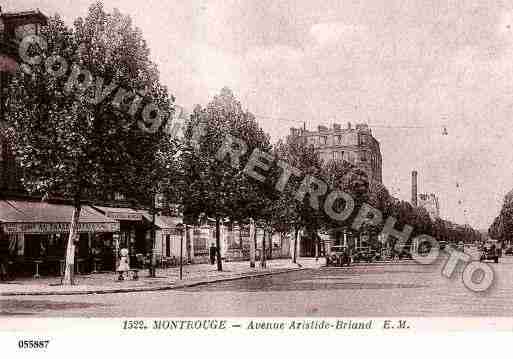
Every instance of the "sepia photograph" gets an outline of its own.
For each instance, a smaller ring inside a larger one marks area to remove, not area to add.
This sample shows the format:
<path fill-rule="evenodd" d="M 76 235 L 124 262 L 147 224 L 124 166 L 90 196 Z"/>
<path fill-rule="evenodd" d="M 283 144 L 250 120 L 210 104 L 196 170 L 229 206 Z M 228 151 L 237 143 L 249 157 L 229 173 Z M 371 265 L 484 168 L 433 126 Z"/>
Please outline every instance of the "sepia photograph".
<path fill-rule="evenodd" d="M 76 0 L 3 0 L 0 9 L 0 335 L 12 334 L 29 323 L 32 330 L 56 325 L 55 334 L 95 319 L 109 327 L 109 336 L 121 333 L 205 332 L 250 334 L 255 331 L 274 333 L 302 332 L 330 334 L 432 330 L 513 330 L 513 3 L 505 1 L 303 0 L 196 0 L 190 1 Z M 18 351 L 45 350 L 52 339 L 16 336 Z"/>

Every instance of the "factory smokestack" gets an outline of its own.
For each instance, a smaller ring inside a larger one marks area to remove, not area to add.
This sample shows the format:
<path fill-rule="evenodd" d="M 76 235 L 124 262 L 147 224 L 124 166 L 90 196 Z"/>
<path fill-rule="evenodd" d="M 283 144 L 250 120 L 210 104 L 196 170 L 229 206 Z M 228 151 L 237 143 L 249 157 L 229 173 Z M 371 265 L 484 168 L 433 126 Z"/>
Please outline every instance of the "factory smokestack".
<path fill-rule="evenodd" d="M 412 171 L 412 195 L 411 202 L 413 206 L 417 206 L 417 176 L 418 174 L 416 170 Z"/>

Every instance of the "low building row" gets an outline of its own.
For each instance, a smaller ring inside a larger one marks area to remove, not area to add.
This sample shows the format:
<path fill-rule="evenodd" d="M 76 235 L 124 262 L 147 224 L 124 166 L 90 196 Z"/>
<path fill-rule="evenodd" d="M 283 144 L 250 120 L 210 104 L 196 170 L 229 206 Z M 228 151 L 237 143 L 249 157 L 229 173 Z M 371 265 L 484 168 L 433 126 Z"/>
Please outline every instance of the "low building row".
<path fill-rule="evenodd" d="M 172 266 L 177 264 L 181 254 L 183 263 L 199 263 L 208 261 L 209 249 L 215 242 L 215 224 L 207 219 L 203 224 L 192 226 L 188 225 L 178 226 L 183 222 L 181 217 L 158 215 L 153 216 L 146 210 L 124 207 L 116 207 L 100 205 L 82 205 L 78 229 L 79 234 L 75 249 L 75 269 L 77 273 L 84 273 L 115 270 L 121 248 L 128 248 L 131 267 L 142 266 L 142 261 L 149 258 L 154 253 L 158 264 L 164 266 Z M 52 203 L 31 199 L 1 199 L 0 204 L 0 253 L 3 258 L 7 258 L 17 273 L 28 275 L 61 275 L 64 268 L 65 253 L 74 206 L 64 203 Z M 230 223 L 223 223 L 220 230 L 220 255 L 226 260 L 249 260 L 250 242 L 249 226 Z M 276 234 L 265 237 L 263 228 L 256 228 L 257 253 L 261 252 L 263 239 L 267 237 L 266 246 L 267 257 L 275 258 L 290 257 L 291 245 L 290 236 Z M 151 239 L 154 230 L 155 242 Z"/>

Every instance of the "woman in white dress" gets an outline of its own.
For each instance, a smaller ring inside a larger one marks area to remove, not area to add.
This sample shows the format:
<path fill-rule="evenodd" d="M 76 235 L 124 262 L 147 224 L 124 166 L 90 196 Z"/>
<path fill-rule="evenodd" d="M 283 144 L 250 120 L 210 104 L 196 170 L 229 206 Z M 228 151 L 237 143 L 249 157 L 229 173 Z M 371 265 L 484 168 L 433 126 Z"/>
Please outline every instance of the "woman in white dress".
<path fill-rule="evenodd" d="M 119 274 L 119 280 L 123 280 L 123 273 L 129 271 L 128 253 L 128 249 L 124 248 L 123 247 L 120 251 L 120 258 L 119 265 L 117 270 Z"/>

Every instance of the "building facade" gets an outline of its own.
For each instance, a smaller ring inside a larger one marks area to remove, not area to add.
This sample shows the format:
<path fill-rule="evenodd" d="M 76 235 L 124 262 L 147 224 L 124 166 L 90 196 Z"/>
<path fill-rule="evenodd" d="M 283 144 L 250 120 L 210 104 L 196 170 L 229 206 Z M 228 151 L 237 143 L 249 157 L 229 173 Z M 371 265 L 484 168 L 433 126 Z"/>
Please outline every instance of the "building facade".
<path fill-rule="evenodd" d="M 16 71 L 19 62 L 18 55 L 19 43 L 25 36 L 39 33 L 41 27 L 47 23 L 47 17 L 37 10 L 35 11 L 14 12 L 10 13 L 2 12 L 0 7 L 0 112 L 0 194 L 10 192 L 16 192 L 21 191 L 18 169 L 16 165 L 14 156 L 4 128 L 5 100 L 4 90 L 13 72 Z"/>
<path fill-rule="evenodd" d="M 371 130 L 367 124 L 357 124 L 354 128 L 349 122 L 347 127 L 343 127 L 339 124 L 334 124 L 330 127 L 322 126 L 318 126 L 317 131 L 311 131 L 300 128 L 291 128 L 290 136 L 303 138 L 307 145 L 313 146 L 319 151 L 321 159 L 325 162 L 333 160 L 338 161 L 346 161 L 356 166 L 365 172 L 370 180 L 382 183 L 382 159 L 379 142 L 373 136 Z"/>
<path fill-rule="evenodd" d="M 24 190 L 21 183 L 21 168 L 17 165 L 15 156 L 10 143 L 2 128 L 0 128 L 0 196 L 3 194 L 15 193 L 20 194 L 24 194 Z"/>

